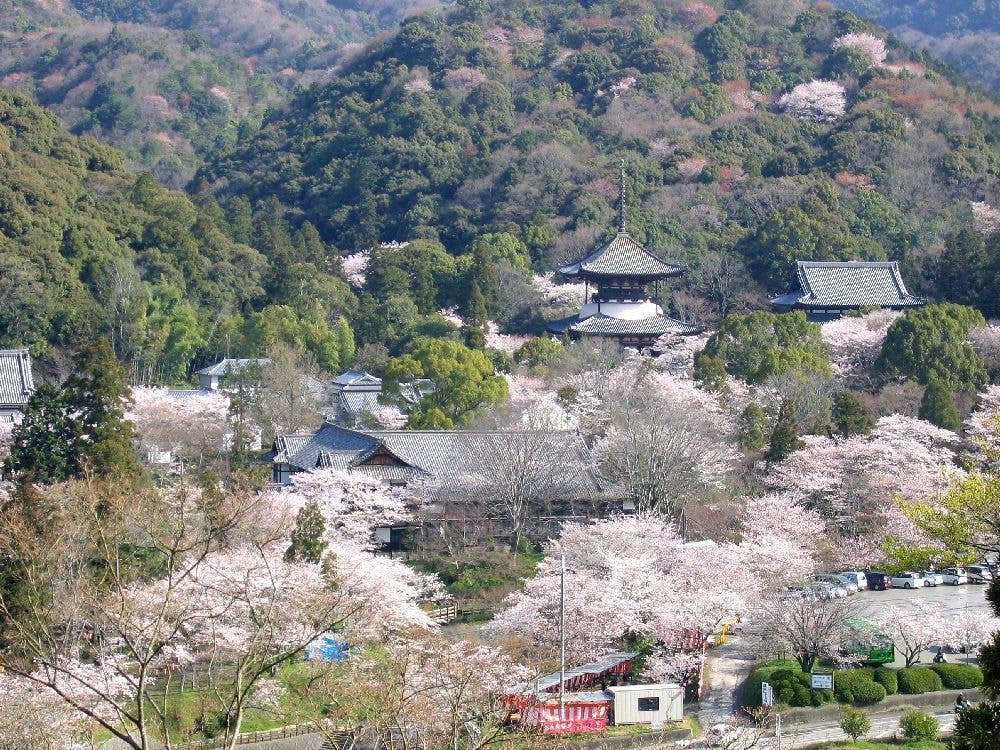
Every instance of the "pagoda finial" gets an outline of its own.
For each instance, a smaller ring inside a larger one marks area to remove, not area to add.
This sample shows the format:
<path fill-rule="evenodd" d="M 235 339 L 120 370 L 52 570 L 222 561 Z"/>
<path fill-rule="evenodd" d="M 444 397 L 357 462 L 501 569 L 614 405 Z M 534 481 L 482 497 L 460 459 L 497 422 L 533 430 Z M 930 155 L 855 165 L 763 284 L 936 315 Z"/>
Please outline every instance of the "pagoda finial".
<path fill-rule="evenodd" d="M 626 230 L 626 209 L 625 186 L 626 175 L 625 172 L 626 162 L 623 157 L 620 162 L 621 173 L 620 194 L 620 230 L 623 234 Z"/>

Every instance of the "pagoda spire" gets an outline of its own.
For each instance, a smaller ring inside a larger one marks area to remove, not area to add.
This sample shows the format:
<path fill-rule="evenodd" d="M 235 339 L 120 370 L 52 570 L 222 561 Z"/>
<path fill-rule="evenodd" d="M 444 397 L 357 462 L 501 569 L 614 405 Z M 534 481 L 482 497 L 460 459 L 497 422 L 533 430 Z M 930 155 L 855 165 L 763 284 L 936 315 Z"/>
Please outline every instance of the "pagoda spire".
<path fill-rule="evenodd" d="M 626 176 L 625 172 L 626 162 L 623 157 L 620 162 L 620 232 L 625 233 L 626 231 L 626 211 L 625 184 Z"/>

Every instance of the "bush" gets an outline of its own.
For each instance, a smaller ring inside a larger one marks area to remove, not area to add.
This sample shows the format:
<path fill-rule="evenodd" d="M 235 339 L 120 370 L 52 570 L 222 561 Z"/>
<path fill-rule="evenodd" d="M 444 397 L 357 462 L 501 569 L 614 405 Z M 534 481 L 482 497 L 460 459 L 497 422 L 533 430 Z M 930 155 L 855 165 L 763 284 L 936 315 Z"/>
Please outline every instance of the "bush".
<path fill-rule="evenodd" d="M 841 717 L 840 726 L 843 731 L 855 741 L 856 741 L 871 730 L 871 720 L 864 712 L 850 707 L 844 707 Z"/>
<path fill-rule="evenodd" d="M 930 667 L 940 678 L 944 688 L 948 689 L 963 690 L 978 688 L 983 684 L 983 671 L 978 667 L 973 665 L 945 663 L 941 664 L 935 664 Z"/>
<path fill-rule="evenodd" d="M 917 710 L 910 710 L 900 718 L 900 725 L 904 738 L 911 741 L 932 741 L 937 739 L 939 725 L 936 718 L 925 712 Z"/>
<path fill-rule="evenodd" d="M 885 688 L 887 695 L 893 695 L 898 693 L 898 680 L 896 670 L 883 666 L 875 669 L 874 674 L 874 680 Z"/>
<path fill-rule="evenodd" d="M 876 682 L 873 676 L 873 670 L 865 669 L 858 669 L 854 670 L 843 670 L 835 672 L 834 681 L 835 692 L 838 700 L 843 703 L 853 703 L 861 705 L 870 705 L 881 701 L 886 697 L 887 691 L 884 686 Z"/>
<path fill-rule="evenodd" d="M 910 667 L 900 669 L 897 673 L 899 692 L 903 694 L 918 694 L 943 690 L 942 680 L 934 670 L 926 667 Z"/>

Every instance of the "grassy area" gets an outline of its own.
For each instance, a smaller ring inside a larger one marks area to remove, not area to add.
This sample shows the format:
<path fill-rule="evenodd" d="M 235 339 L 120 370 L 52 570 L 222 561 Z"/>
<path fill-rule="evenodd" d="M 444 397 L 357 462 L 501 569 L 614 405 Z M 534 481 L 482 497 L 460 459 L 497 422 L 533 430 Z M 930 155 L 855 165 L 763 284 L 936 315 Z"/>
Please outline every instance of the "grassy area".
<path fill-rule="evenodd" d="M 933 741 L 922 741 L 907 743 L 869 742 L 864 741 L 854 742 L 832 743 L 824 747 L 826 748 L 840 750 L 947 750 L 947 746 L 945 743 Z"/>

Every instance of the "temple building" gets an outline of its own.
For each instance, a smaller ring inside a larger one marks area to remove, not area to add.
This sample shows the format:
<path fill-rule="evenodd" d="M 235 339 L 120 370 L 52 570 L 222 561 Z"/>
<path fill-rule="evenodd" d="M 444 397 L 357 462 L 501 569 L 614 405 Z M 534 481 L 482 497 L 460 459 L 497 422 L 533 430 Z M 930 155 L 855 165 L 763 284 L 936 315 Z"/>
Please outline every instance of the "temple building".
<path fill-rule="evenodd" d="M 28 349 L 0 349 L 0 423 L 19 423 L 28 401 L 35 388 L 33 378 L 31 358 Z"/>
<path fill-rule="evenodd" d="M 624 167 L 622 173 L 621 218 L 620 230 L 610 242 L 583 259 L 559 269 L 561 275 L 571 278 L 582 279 L 585 283 L 585 302 L 577 315 L 550 322 L 547 326 L 548 332 L 559 335 L 567 334 L 572 337 L 593 336 L 615 339 L 625 346 L 641 348 L 651 346 L 665 334 L 692 335 L 703 332 L 703 327 L 682 322 L 665 315 L 655 300 L 655 291 L 660 281 L 680 276 L 687 270 L 683 267 L 660 259 L 646 249 L 630 235 L 625 226 Z M 649 288 L 654 285 L 654 295 L 650 295 Z"/>
<path fill-rule="evenodd" d="M 846 312 L 870 308 L 903 310 L 927 305 L 927 299 L 912 295 L 907 291 L 897 262 L 823 262 L 797 261 L 797 275 L 801 289 L 770 299 L 775 311 L 782 312 L 798 309 L 804 310 L 811 321 L 833 320 L 840 317 Z"/>

